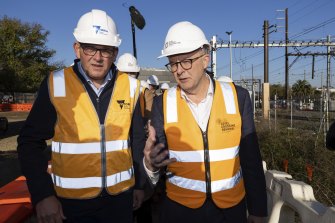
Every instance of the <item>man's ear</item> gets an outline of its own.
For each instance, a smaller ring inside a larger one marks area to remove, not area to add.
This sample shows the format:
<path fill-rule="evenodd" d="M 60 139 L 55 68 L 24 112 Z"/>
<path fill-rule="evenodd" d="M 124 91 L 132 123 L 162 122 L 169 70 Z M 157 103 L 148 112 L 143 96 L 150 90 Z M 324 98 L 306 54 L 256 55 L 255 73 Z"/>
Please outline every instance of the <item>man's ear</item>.
<path fill-rule="evenodd" d="M 210 58 L 209 54 L 205 54 L 203 57 L 203 61 L 202 59 L 203 63 L 204 70 L 205 69 L 207 69 L 210 62 Z"/>
<path fill-rule="evenodd" d="M 80 44 L 77 42 L 76 41 L 73 45 L 73 47 L 75 54 L 78 60 L 79 58 L 80 60 Z"/>
<path fill-rule="evenodd" d="M 114 49 L 113 58 L 113 64 L 115 62 L 119 51 L 119 48 L 115 48 L 117 49 Z"/>

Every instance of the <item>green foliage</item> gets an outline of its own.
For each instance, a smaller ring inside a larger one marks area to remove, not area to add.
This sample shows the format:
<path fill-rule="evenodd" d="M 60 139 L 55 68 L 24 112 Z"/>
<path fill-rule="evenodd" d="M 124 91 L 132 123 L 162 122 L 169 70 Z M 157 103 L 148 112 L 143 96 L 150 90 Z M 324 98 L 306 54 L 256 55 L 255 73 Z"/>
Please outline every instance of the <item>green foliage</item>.
<path fill-rule="evenodd" d="M 270 99 L 273 100 L 274 100 L 275 96 L 276 93 L 277 95 L 277 99 L 283 99 L 285 95 L 285 87 L 283 85 L 279 84 L 274 84 L 270 86 Z"/>
<path fill-rule="evenodd" d="M 0 21 L 0 91 L 9 92 L 13 92 L 17 91 L 22 92 L 35 92 L 38 88 L 42 79 L 52 70 L 61 67 L 61 63 L 50 64 L 49 61 L 55 53 L 55 51 L 47 49 L 46 44 L 49 32 L 44 30 L 42 26 L 38 24 L 23 23 L 17 19 L 12 19 L 5 16 Z"/>
<path fill-rule="evenodd" d="M 298 80 L 297 82 L 293 84 L 292 88 L 292 92 L 293 96 L 294 96 L 300 99 L 300 100 L 307 99 L 307 97 L 313 96 L 314 90 L 311 85 L 307 80 Z"/>
<path fill-rule="evenodd" d="M 293 129 L 286 128 L 290 125 L 288 120 L 277 120 L 276 132 L 275 130 L 274 121 L 263 120 L 256 124 L 261 151 L 263 160 L 266 161 L 268 169 L 273 169 L 281 171 L 285 171 L 283 161 L 288 159 L 288 173 L 296 180 L 303 181 L 313 187 L 315 196 L 317 200 L 329 206 L 334 205 L 335 203 L 335 179 L 334 168 L 335 154 L 333 151 L 329 151 L 324 147 L 323 134 L 318 132 L 320 123 L 311 121 L 295 121 L 295 126 L 300 126 Z M 311 183 L 307 177 L 306 165 L 309 164 L 313 166 L 313 177 Z"/>

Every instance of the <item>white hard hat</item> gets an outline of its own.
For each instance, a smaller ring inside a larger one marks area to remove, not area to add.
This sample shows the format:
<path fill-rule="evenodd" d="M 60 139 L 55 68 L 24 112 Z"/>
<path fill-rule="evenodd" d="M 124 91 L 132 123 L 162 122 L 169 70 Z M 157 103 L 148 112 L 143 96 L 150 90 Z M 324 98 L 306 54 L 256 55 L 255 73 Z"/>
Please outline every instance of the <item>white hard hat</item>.
<path fill-rule="evenodd" d="M 201 29 L 193 24 L 187 21 L 183 21 L 175 24 L 169 29 L 167 34 L 165 40 L 164 46 L 160 56 L 157 58 L 178 54 L 191 52 L 205 45 L 209 45 L 209 43 Z"/>
<path fill-rule="evenodd" d="M 152 75 L 148 77 L 150 78 L 147 79 L 147 83 L 151 85 L 158 86 L 159 85 L 159 81 L 156 75 Z"/>
<path fill-rule="evenodd" d="M 124 54 L 120 56 L 118 60 L 116 65 L 119 71 L 126 72 L 139 72 L 140 70 L 140 68 L 137 63 L 137 60 L 132 54 L 128 53 L 124 53 Z"/>
<path fill-rule="evenodd" d="M 170 88 L 168 84 L 166 83 L 162 83 L 160 87 L 161 89 L 166 90 Z"/>
<path fill-rule="evenodd" d="M 226 76 L 220 76 L 220 78 L 219 76 L 217 80 L 221 82 L 233 82 L 233 81 L 230 77 Z"/>
<path fill-rule="evenodd" d="M 149 85 L 146 81 L 142 80 L 140 82 L 142 87 L 147 88 L 148 90 L 149 86 Z"/>
<path fill-rule="evenodd" d="M 117 33 L 117 29 L 115 24 L 112 18 L 106 14 L 106 12 L 101 10 L 93 9 L 92 11 L 85 14 L 78 20 L 77 26 L 74 30 L 73 34 L 76 40 L 81 43 L 87 43 L 101 45 L 112 46 L 119 47 L 121 43 L 120 35 Z"/>

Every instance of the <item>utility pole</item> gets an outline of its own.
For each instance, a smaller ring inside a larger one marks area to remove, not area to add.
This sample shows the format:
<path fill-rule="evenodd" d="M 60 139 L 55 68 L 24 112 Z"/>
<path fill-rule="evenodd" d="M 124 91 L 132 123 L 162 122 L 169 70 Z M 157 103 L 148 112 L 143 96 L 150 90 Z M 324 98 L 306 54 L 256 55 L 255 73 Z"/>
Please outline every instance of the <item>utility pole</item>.
<path fill-rule="evenodd" d="M 330 91 L 330 63 L 331 55 L 330 57 L 331 49 L 329 45 L 327 48 L 327 96 L 326 113 L 326 131 L 328 131 L 329 127 L 329 116 L 328 111 L 329 113 Z M 327 41 L 330 42 L 331 38 L 329 34 L 327 37 Z"/>
<path fill-rule="evenodd" d="M 323 124 L 324 120 L 323 119 L 324 98 L 323 82 L 323 74 L 321 71 L 321 87 L 320 85 L 321 91 L 320 106 L 320 125 Z"/>
<path fill-rule="evenodd" d="M 264 23 L 264 83 L 268 83 L 268 69 L 269 71 L 268 66 L 268 41 L 269 27 L 268 20 L 265 20 Z"/>
<path fill-rule="evenodd" d="M 306 70 L 304 70 L 304 80 L 306 80 Z"/>
<path fill-rule="evenodd" d="M 252 66 L 252 96 L 253 110 L 253 116 L 255 120 L 256 114 L 255 99 L 255 95 L 254 82 L 253 67 L 253 63 Z"/>
<path fill-rule="evenodd" d="M 230 50 L 230 78 L 233 79 L 232 74 L 232 49 L 231 44 L 232 44 L 231 40 L 231 36 L 233 31 L 227 32 L 229 31 L 225 32 L 229 35 L 229 44 L 230 48 L 229 46 Z"/>
<path fill-rule="evenodd" d="M 269 119 L 269 92 L 268 69 L 268 41 L 269 27 L 268 20 L 265 20 L 264 23 L 264 66 L 264 74 L 263 93 L 262 102 L 263 112 L 263 116 L 265 119 Z"/>
<path fill-rule="evenodd" d="M 211 70 L 214 74 L 214 78 L 216 79 L 217 78 L 216 67 L 216 42 L 217 44 L 216 36 L 213 36 L 212 41 L 212 47 L 211 54 L 212 52 L 211 59 Z"/>
<path fill-rule="evenodd" d="M 289 67 L 288 50 L 288 41 L 289 43 L 288 36 L 288 8 L 286 8 L 285 11 L 285 44 L 286 42 L 285 51 L 285 97 L 286 101 L 288 101 L 288 97 L 289 81 Z"/>

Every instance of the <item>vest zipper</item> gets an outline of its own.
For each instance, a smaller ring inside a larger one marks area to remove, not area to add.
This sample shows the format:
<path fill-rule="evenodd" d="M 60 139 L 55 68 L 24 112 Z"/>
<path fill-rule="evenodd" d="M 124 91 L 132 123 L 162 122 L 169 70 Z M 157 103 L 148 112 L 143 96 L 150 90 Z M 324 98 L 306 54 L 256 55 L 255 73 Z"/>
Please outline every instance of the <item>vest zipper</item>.
<path fill-rule="evenodd" d="M 106 149 L 105 136 L 104 138 L 105 132 L 105 128 L 103 124 L 100 125 L 101 133 L 101 151 L 102 167 L 102 186 L 105 187 L 106 187 Z"/>
<path fill-rule="evenodd" d="M 208 141 L 207 134 L 206 130 L 204 133 L 202 130 L 202 135 L 204 146 L 204 156 L 205 170 L 206 188 L 206 194 L 207 198 L 211 198 L 211 183 L 210 166 L 210 159 L 209 154 Z"/>
<path fill-rule="evenodd" d="M 101 143 L 101 162 L 102 168 L 101 172 L 102 176 L 102 186 L 105 187 L 106 187 L 106 151 L 105 134 L 105 125 L 100 123 L 100 127 L 101 140 L 100 145 Z M 96 99 L 97 104 L 96 108 L 98 116 L 99 117 L 100 112 L 100 101 L 98 96 Z M 100 122 L 100 118 L 99 118 L 99 122 Z"/>

